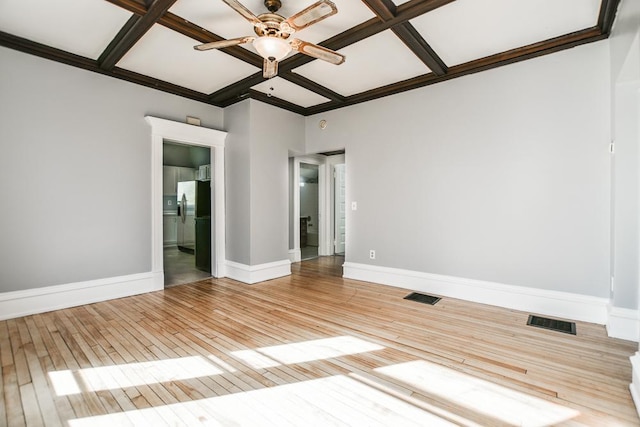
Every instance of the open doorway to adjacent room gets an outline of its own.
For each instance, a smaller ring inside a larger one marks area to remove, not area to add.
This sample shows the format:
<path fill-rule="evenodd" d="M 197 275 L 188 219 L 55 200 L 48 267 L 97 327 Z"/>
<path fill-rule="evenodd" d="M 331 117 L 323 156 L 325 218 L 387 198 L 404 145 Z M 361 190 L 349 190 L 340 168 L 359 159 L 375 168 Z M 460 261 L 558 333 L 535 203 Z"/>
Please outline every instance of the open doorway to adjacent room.
<path fill-rule="evenodd" d="M 346 247 L 346 159 L 344 150 L 301 156 L 293 156 L 289 158 L 290 194 L 289 227 L 289 251 L 291 263 L 325 256 L 345 257 Z"/>
<path fill-rule="evenodd" d="M 164 141 L 163 146 L 163 245 L 164 279 L 165 287 L 192 282 L 211 277 L 211 154 L 210 147 L 195 146 Z"/>
<path fill-rule="evenodd" d="M 300 163 L 300 179 L 299 184 L 300 200 L 299 233 L 301 260 L 312 259 L 318 257 L 319 241 L 319 166 L 314 164 Z"/>

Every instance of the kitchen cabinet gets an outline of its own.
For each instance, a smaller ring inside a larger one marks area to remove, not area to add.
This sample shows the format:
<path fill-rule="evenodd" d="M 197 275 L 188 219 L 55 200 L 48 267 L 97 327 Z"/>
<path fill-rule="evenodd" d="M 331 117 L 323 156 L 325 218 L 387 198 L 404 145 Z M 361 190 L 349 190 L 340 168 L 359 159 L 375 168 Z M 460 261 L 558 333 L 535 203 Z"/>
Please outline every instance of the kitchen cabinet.
<path fill-rule="evenodd" d="M 186 181 L 193 181 L 196 177 L 196 170 L 192 168 L 172 166 L 163 166 L 163 195 L 168 196 L 175 196 L 177 193 L 177 182 Z"/>
<path fill-rule="evenodd" d="M 212 165 L 209 164 L 205 165 L 201 165 L 198 170 L 198 180 L 203 181 L 210 181 L 211 179 L 211 166 Z"/>
<path fill-rule="evenodd" d="M 176 245 L 177 241 L 177 221 L 180 219 L 175 215 L 163 215 L 163 242 L 164 246 L 172 246 Z"/>
<path fill-rule="evenodd" d="M 178 246 L 183 250 L 193 253 L 195 246 L 195 215 L 186 215 L 183 227 L 177 227 L 176 236 L 177 240 L 182 243 Z M 181 221 L 181 217 L 177 217 L 177 221 Z"/>

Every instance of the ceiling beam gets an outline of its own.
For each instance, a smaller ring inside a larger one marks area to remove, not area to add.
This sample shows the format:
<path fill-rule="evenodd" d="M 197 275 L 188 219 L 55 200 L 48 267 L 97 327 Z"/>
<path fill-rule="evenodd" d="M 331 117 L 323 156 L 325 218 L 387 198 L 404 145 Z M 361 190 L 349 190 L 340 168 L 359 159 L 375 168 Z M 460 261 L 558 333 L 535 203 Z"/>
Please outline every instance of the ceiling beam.
<path fill-rule="evenodd" d="M 219 90 L 209 95 L 208 99 L 216 104 L 226 105 L 230 105 L 245 98 L 249 92 L 250 88 L 264 81 L 262 69 L 261 71 L 247 77 L 237 82 Z"/>
<path fill-rule="evenodd" d="M 386 86 L 350 96 L 343 102 L 334 101 L 307 108 L 305 112 L 307 116 L 368 101 L 460 77 L 545 55 L 607 38 L 607 34 L 603 34 L 598 26 L 587 29 L 508 51 L 458 65 L 450 68 L 447 74 L 440 76 L 433 73 L 427 74 Z"/>
<path fill-rule="evenodd" d="M 279 76 L 280 77 L 315 93 L 331 100 L 338 101 L 344 101 L 346 97 L 335 92 L 299 74 L 292 72 L 287 72 L 283 73 L 280 73 Z"/>
<path fill-rule="evenodd" d="M 100 57 L 99 64 L 100 68 L 107 70 L 112 70 L 115 66 L 135 44 L 168 10 L 177 0 L 155 0 L 148 9 L 146 13 L 132 25 L 128 26 L 127 31 L 121 31 L 116 38 L 116 42 L 110 44 Z M 131 19 L 125 26 L 126 27 L 131 23 Z"/>
<path fill-rule="evenodd" d="M 395 16 L 397 8 L 395 4 L 390 0 L 362 0 L 365 5 L 369 7 L 369 9 L 383 21 L 391 20 Z"/>
<path fill-rule="evenodd" d="M 297 114 L 303 115 L 305 112 L 305 108 L 274 96 L 269 96 L 261 92 L 253 90 L 250 90 L 249 94 L 251 99 L 255 99 L 274 106 L 288 110 Z"/>
<path fill-rule="evenodd" d="M 99 67 L 97 61 L 48 46 L 6 33 L 0 31 L 0 45 L 29 54 L 86 70 L 145 86 L 190 99 L 214 105 L 209 100 L 206 94 L 195 91 L 133 72 L 117 68 L 108 71 Z"/>
<path fill-rule="evenodd" d="M 407 20 L 390 28 L 400 40 L 432 71 L 438 75 L 444 75 L 447 71 L 447 66 L 418 32 Z M 391 21 L 396 17 L 397 9 L 394 3 L 389 0 L 362 0 L 378 17 L 383 22 Z"/>
<path fill-rule="evenodd" d="M 319 44 L 333 50 L 339 50 L 345 47 L 358 42 L 416 17 L 455 1 L 456 0 L 412 0 L 397 7 L 395 16 L 389 20 L 381 21 L 379 17 L 373 18 L 357 26 L 343 32 Z M 304 55 L 296 55 L 280 63 L 279 69 L 288 71 L 308 63 L 315 59 Z"/>
<path fill-rule="evenodd" d="M 610 34 L 615 18 L 620 1 L 621 0 L 602 0 L 599 16 L 598 22 L 598 26 L 601 30 L 603 34 Z"/>
<path fill-rule="evenodd" d="M 201 43 L 207 43 L 217 41 L 227 40 L 226 39 L 184 19 L 174 14 L 167 12 L 159 19 L 158 23 L 166 27 L 193 39 Z M 249 64 L 262 69 L 263 65 L 263 58 L 256 54 L 246 49 L 239 46 L 233 46 L 219 50 Z M 206 52 L 201 53 L 206 55 Z"/>
<path fill-rule="evenodd" d="M 185 19 L 170 12 L 166 12 L 158 19 L 157 23 L 193 39 L 201 43 L 206 43 L 224 40 L 226 39 L 208 30 L 186 20 Z M 233 46 L 219 50 L 249 64 L 262 68 L 263 62 L 263 58 L 239 46 Z M 136 0 L 106 0 L 135 14 L 142 15 L 146 13 L 145 5 Z"/>
<path fill-rule="evenodd" d="M 402 23 L 406 20 L 421 15 L 451 2 L 455 0 L 412 0 L 402 5 L 397 7 L 397 15 L 386 21 L 381 21 L 379 17 L 373 18 L 355 27 L 335 36 L 319 44 L 333 50 L 338 50 Z M 217 102 L 225 102 L 248 92 L 251 87 L 261 81 L 256 81 L 257 77 L 241 80 L 211 95 L 211 99 Z M 279 74 L 283 75 L 288 72 L 315 59 L 304 54 L 297 54 L 279 63 Z M 369 7 L 381 7 L 390 3 L 384 0 L 366 0 Z M 439 68 L 434 64 L 435 69 Z"/>
<path fill-rule="evenodd" d="M 410 50 L 433 72 L 437 75 L 445 75 L 449 69 L 444 62 L 418 32 L 413 25 L 408 22 L 406 22 L 395 26 L 391 29 Z"/>

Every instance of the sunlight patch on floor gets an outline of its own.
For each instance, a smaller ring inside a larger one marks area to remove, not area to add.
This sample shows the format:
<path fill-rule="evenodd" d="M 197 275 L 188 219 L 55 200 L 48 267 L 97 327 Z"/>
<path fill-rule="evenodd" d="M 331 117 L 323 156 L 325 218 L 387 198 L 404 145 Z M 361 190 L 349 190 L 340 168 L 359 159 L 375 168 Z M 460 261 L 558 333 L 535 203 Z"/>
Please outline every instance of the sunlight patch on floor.
<path fill-rule="evenodd" d="M 384 347 L 350 336 L 335 337 L 267 347 L 258 348 L 254 350 L 246 350 L 231 352 L 233 356 L 244 361 L 253 367 L 257 369 L 277 366 L 281 364 L 291 364 L 300 363 L 318 360 L 324 360 L 332 358 L 380 350 L 384 350 Z"/>
<path fill-rule="evenodd" d="M 388 376 L 425 392 L 427 396 L 441 397 L 450 402 L 483 414 L 510 425 L 537 427 L 552 425 L 577 417 L 580 413 L 575 410 L 489 382 L 455 370 L 424 361 L 414 361 L 375 369 L 375 372 Z"/>
<path fill-rule="evenodd" d="M 80 393 L 84 391 L 95 391 L 116 389 L 196 378 L 221 374 L 225 372 L 219 368 L 206 358 L 201 356 L 195 356 L 171 359 L 109 366 L 73 370 L 55 371 L 49 372 L 49 377 L 57 395 L 62 396 Z"/>
<path fill-rule="evenodd" d="M 126 412 L 69 420 L 69 427 L 92 427 L 122 425 L 139 425 L 135 420 L 147 420 L 147 425 L 153 425 L 153 420 L 161 417 L 167 425 L 178 426 L 200 424 L 210 426 L 281 426 L 292 425 L 324 427 L 328 425 L 341 426 L 449 426 L 453 424 L 419 408 L 346 376 L 333 376 L 325 378 L 229 395 Z"/>

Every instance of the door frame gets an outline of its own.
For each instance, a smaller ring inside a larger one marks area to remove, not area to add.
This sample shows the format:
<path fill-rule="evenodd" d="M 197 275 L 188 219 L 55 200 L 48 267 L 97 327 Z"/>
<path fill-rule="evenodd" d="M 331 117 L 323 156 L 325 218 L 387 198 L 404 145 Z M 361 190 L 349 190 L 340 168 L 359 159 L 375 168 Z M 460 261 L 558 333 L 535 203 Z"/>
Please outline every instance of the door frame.
<path fill-rule="evenodd" d="M 318 165 L 318 196 L 319 200 L 318 209 L 319 220 L 318 241 L 319 239 L 318 256 L 328 255 L 327 240 L 327 234 L 329 230 L 327 214 L 327 204 L 326 166 L 324 156 L 320 155 L 309 155 L 305 156 L 297 156 L 293 158 L 292 196 L 293 210 L 291 221 L 293 221 L 293 247 L 290 251 L 290 262 L 301 262 L 300 235 L 300 163 Z"/>
<path fill-rule="evenodd" d="M 164 289 L 163 232 L 163 211 L 162 206 L 163 194 L 163 141 L 176 142 L 191 145 L 210 147 L 214 163 L 214 170 L 211 199 L 213 204 L 211 235 L 212 248 L 211 253 L 212 276 L 218 278 L 225 277 L 225 197 L 225 190 L 224 149 L 227 132 L 214 129 L 201 127 L 145 115 L 145 119 L 152 129 L 151 136 L 151 227 L 152 270 L 155 281 L 154 285 L 156 289 Z"/>

